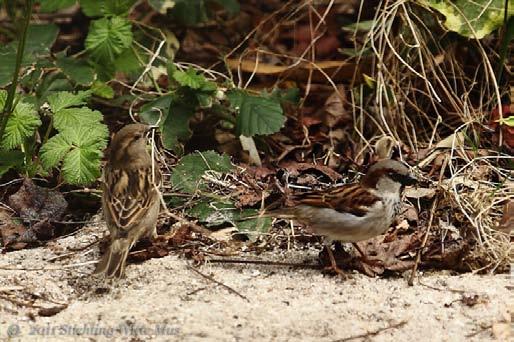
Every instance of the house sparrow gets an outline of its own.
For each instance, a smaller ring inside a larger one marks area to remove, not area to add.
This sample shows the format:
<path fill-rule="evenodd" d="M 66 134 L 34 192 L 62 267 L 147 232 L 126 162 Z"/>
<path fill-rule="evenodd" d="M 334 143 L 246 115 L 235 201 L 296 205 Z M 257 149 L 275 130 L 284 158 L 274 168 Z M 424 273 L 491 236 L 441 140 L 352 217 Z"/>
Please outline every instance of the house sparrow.
<path fill-rule="evenodd" d="M 146 135 L 151 127 L 141 124 L 129 124 L 116 133 L 110 145 L 106 164 L 103 171 L 103 184 L 102 207 L 104 215 L 110 234 L 110 244 L 107 250 L 96 267 L 94 274 L 103 274 L 107 277 L 121 277 L 124 273 L 126 260 L 129 250 L 140 238 L 145 236 L 153 238 L 157 237 L 156 228 L 156 223 L 160 207 L 160 195 L 156 186 L 160 183 L 161 176 L 158 170 L 152 170 L 152 159 L 146 148 Z"/>
<path fill-rule="evenodd" d="M 362 177 L 360 183 L 349 184 L 323 191 L 303 193 L 291 196 L 293 206 L 270 211 L 264 215 L 297 220 L 306 224 L 313 233 L 326 236 L 329 242 L 336 240 L 343 242 L 352 242 L 363 257 L 364 261 L 368 261 L 364 254 L 355 242 L 365 240 L 384 233 L 391 225 L 401 206 L 401 193 L 406 185 L 414 184 L 416 180 L 411 175 L 407 166 L 398 161 L 390 159 L 384 159 L 372 165 L 366 175 Z M 341 275 L 342 271 L 338 268 L 331 250 L 326 245 L 331 264 L 330 268 Z"/>

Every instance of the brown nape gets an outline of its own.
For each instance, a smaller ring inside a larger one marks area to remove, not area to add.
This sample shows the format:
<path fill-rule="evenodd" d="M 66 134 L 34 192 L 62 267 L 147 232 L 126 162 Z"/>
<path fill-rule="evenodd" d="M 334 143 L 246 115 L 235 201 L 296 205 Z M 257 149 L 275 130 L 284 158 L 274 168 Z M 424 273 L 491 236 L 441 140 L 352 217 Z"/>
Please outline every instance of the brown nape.
<path fill-rule="evenodd" d="M 379 168 L 381 169 L 370 170 L 367 174 L 362 177 L 360 182 L 362 186 L 369 188 L 376 188 L 376 186 L 380 178 L 391 171 L 393 171 L 391 169 Z"/>

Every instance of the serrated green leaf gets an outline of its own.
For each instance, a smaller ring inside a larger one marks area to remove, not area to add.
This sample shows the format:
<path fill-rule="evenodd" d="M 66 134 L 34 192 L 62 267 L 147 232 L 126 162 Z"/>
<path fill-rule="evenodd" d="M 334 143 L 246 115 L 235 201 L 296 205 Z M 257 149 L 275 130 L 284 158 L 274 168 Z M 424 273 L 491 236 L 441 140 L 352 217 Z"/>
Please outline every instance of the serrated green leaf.
<path fill-rule="evenodd" d="M 505 0 L 480 1 L 458 0 L 421 0 L 422 3 L 438 11 L 446 17 L 444 24 L 446 28 L 459 34 L 466 37 L 480 39 L 503 25 L 505 14 Z M 514 15 L 514 6 L 509 6 L 507 19 Z"/>
<path fill-rule="evenodd" d="M 106 63 L 111 63 L 125 50 L 129 48 L 133 40 L 132 27 L 129 20 L 116 16 L 111 18 L 103 18 L 92 21 L 88 35 L 86 39 L 86 49 L 90 51 L 93 58 L 98 61 L 102 61 Z"/>
<path fill-rule="evenodd" d="M 104 118 L 101 112 L 85 107 L 81 107 L 79 108 L 66 108 L 54 113 L 54 126 L 57 130 L 62 131 L 66 130 L 73 129 L 82 125 L 92 125 L 100 122 Z"/>
<path fill-rule="evenodd" d="M 41 125 L 41 121 L 33 105 L 20 100 L 17 104 L 12 114 L 9 116 L 2 139 L 1 146 L 8 150 L 13 149 L 21 145 L 27 139 L 32 136 L 37 128 Z M 7 95 L 6 91 L 0 90 L 0 113 L 5 106 L 5 102 Z"/>
<path fill-rule="evenodd" d="M 41 1 L 40 11 L 44 13 L 53 12 L 58 10 L 67 8 L 73 6 L 76 2 L 76 0 L 43 0 L 45 1 Z"/>
<path fill-rule="evenodd" d="M 57 134 L 49 139 L 42 147 L 40 150 L 41 159 L 43 167 L 47 170 L 57 166 L 59 163 L 69 151 L 72 147 L 71 142 L 66 140 L 66 137 L 62 134 Z"/>
<path fill-rule="evenodd" d="M 94 148 L 86 147 L 78 147 L 73 149 L 65 155 L 62 169 L 64 178 L 68 183 L 77 185 L 90 183 L 97 179 L 101 174 L 101 152 Z"/>
<path fill-rule="evenodd" d="M 68 128 L 62 131 L 50 139 L 43 146 L 40 152 L 43 166 L 48 169 L 54 167 L 61 161 L 64 180 L 71 184 L 88 184 L 100 176 L 100 163 L 103 149 L 106 145 L 108 133 L 107 127 L 103 124 L 99 123 L 89 125 L 83 125 L 78 127 Z"/>
<path fill-rule="evenodd" d="M 91 91 L 80 91 L 75 94 L 67 91 L 60 92 L 56 92 L 49 95 L 47 99 L 49 103 L 51 109 L 54 114 L 66 108 L 79 106 L 85 104 L 91 95 Z"/>
<path fill-rule="evenodd" d="M 244 91 L 238 89 L 227 92 L 227 96 L 232 107 L 238 112 L 236 126 L 236 133 L 242 135 L 250 137 L 255 135 L 270 134 L 277 132 L 281 129 L 286 119 L 278 99 L 268 96 L 258 96 L 250 95 Z"/>
<path fill-rule="evenodd" d="M 97 96 L 107 99 L 113 99 L 114 97 L 114 90 L 107 84 L 103 82 L 99 81 L 95 81 L 92 86 L 91 89 L 93 93 Z"/>
<path fill-rule="evenodd" d="M 95 75 L 94 68 L 89 65 L 86 61 L 69 57 L 62 57 L 57 59 L 56 63 L 58 67 L 62 70 L 65 75 L 78 84 L 83 85 L 90 85 L 94 81 Z"/>
<path fill-rule="evenodd" d="M 177 166 L 172 172 L 171 179 L 173 186 L 178 190 L 188 193 L 193 193 L 198 189 L 203 188 L 203 181 L 202 176 L 208 171 L 213 171 L 221 173 L 229 172 L 233 167 L 228 156 L 226 155 L 220 155 L 213 151 L 207 151 L 205 152 L 197 152 L 183 157 Z"/>
<path fill-rule="evenodd" d="M 204 76 L 197 73 L 195 69 L 190 68 L 185 71 L 178 71 L 173 72 L 172 76 L 180 85 L 188 87 L 192 89 L 198 89 L 202 87 L 207 81 Z"/>
<path fill-rule="evenodd" d="M 90 17 L 105 16 L 115 16 L 119 15 L 122 16 L 127 15 L 130 9 L 134 4 L 137 0 L 80 0 L 81 8 L 84 13 L 85 14 Z"/>
<path fill-rule="evenodd" d="M 0 177 L 12 168 L 18 168 L 23 165 L 24 159 L 24 153 L 18 150 L 12 150 L 8 151 L 4 150 L 0 150 Z"/>

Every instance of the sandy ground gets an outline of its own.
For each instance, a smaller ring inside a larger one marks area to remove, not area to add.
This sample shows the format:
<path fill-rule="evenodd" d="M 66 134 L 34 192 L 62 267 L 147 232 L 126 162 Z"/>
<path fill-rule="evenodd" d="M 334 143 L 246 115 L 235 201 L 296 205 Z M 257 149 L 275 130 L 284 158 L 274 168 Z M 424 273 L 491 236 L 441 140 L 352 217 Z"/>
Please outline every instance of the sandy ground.
<path fill-rule="evenodd" d="M 404 278 L 370 278 L 357 273 L 347 280 L 321 274 L 319 270 L 297 269 L 273 266 L 207 264 L 197 269 L 230 287 L 234 292 L 194 272 L 188 265 L 189 261 L 173 255 L 128 266 L 126 279 L 114 281 L 102 281 L 88 276 L 94 265 L 78 265 L 98 258 L 97 246 L 87 251 L 66 256 L 67 247 L 84 245 L 102 235 L 103 228 L 99 225 L 81 229 L 77 235 L 60 239 L 43 248 L 6 253 L 0 259 L 0 340 L 72 340 L 95 341 L 119 340 L 128 341 L 173 341 L 177 340 L 198 341 L 428 341 L 474 341 L 507 340 L 514 330 L 510 324 L 513 300 L 512 282 L 507 275 L 483 276 L 468 274 L 453 276 L 446 272 L 423 274 L 415 286 L 409 287 Z M 286 253 L 271 253 L 260 258 L 293 262 L 316 257 L 316 252 L 294 251 Z M 68 305 L 65 309 L 50 317 L 42 317 L 37 312 L 43 308 L 55 308 L 62 304 Z M 33 308 L 18 304 L 32 302 Z M 31 270 L 42 267 L 46 270 Z"/>

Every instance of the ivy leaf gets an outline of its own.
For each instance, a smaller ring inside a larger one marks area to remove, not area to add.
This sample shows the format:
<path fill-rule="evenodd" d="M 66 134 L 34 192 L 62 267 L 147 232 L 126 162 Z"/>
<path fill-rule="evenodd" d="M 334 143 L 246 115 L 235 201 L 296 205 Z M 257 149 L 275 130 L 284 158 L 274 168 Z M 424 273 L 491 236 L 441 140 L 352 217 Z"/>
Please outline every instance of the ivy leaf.
<path fill-rule="evenodd" d="M 70 92 L 63 91 L 54 93 L 48 96 L 48 101 L 51 109 L 54 114 L 66 108 L 77 106 L 85 104 L 91 95 L 91 91 L 80 91 L 75 94 Z"/>
<path fill-rule="evenodd" d="M 1 146 L 6 149 L 10 150 L 22 145 L 25 140 L 32 136 L 37 128 L 41 125 L 41 121 L 33 105 L 25 102 L 21 99 L 17 104 L 12 114 L 9 116 L 2 139 Z M 0 113 L 4 108 L 7 96 L 7 92 L 3 90 L 0 90 Z"/>
<path fill-rule="evenodd" d="M 213 151 L 208 151 L 204 152 L 197 152 L 183 157 L 173 171 L 171 177 L 171 182 L 176 189 L 188 193 L 193 193 L 198 189 L 204 188 L 202 176 L 208 171 L 212 171 L 220 173 L 225 173 L 231 171 L 233 167 L 228 156 L 226 155 L 220 155 Z"/>
<path fill-rule="evenodd" d="M 459 0 L 423 0 L 422 3 L 438 11 L 446 17 L 444 24 L 446 28 L 459 34 L 466 37 L 480 39 L 484 37 L 496 29 L 502 26 L 504 22 L 505 12 L 504 8 L 505 4 L 505 0 L 478 1 Z M 507 19 L 514 14 L 514 10 L 509 5 Z"/>
<path fill-rule="evenodd" d="M 103 18 L 92 21 L 88 35 L 85 43 L 86 49 L 90 51 L 93 58 L 100 62 L 111 62 L 132 44 L 133 38 L 130 21 L 129 20 L 116 16 L 111 18 Z"/>
<path fill-rule="evenodd" d="M 57 166 L 62 160 L 62 173 L 65 181 L 71 184 L 80 185 L 88 184 L 97 179 L 100 175 L 102 152 L 107 143 L 108 131 L 106 126 L 99 123 L 91 125 L 86 125 L 65 129 L 48 140 L 42 147 L 40 152 L 42 164 L 47 169 Z"/>
<path fill-rule="evenodd" d="M 266 134 L 271 134 L 279 131 L 282 127 L 286 119 L 280 104 L 280 100 L 272 96 L 266 95 L 257 96 L 249 94 L 242 90 L 236 89 L 228 92 L 227 96 L 230 102 L 232 108 L 238 112 L 236 124 L 236 133 L 242 135 L 250 137 L 255 135 Z"/>
<path fill-rule="evenodd" d="M 61 57 L 57 59 L 56 64 L 63 72 L 64 74 L 76 83 L 82 85 L 90 85 L 94 81 L 95 75 L 94 69 L 84 60 L 81 60 L 69 57 Z"/>
<path fill-rule="evenodd" d="M 173 150 L 179 155 L 183 154 L 182 146 L 179 144 L 191 138 L 192 132 L 189 125 L 190 120 L 193 116 L 195 111 L 195 101 L 184 101 L 184 99 L 176 99 L 171 95 L 166 95 L 148 103 L 143 106 L 140 115 L 145 122 L 151 124 L 156 124 L 160 118 L 160 129 L 162 133 L 162 140 L 165 148 Z"/>

